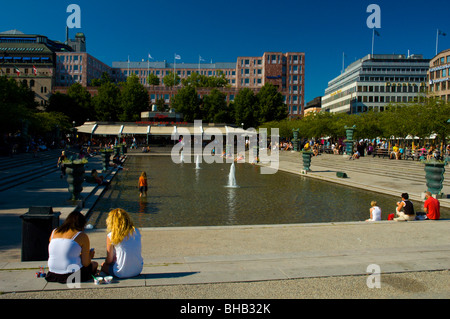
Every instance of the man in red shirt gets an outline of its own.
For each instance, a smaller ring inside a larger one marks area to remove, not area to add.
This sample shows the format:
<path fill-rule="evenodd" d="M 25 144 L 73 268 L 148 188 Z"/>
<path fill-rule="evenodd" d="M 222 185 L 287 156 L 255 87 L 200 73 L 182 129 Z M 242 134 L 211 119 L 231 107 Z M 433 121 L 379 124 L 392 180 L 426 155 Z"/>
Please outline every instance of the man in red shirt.
<path fill-rule="evenodd" d="M 425 196 L 426 200 L 424 204 L 424 209 L 428 219 L 433 220 L 438 220 L 440 217 L 440 204 L 438 200 L 436 198 L 432 197 L 431 193 L 428 191 L 426 193 L 425 191 Z"/>

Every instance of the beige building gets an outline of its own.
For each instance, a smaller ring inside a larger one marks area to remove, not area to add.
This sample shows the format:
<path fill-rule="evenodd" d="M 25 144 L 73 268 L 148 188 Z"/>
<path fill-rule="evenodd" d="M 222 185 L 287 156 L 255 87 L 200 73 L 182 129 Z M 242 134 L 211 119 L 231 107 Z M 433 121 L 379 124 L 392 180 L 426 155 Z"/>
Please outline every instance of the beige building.
<path fill-rule="evenodd" d="M 10 77 L 30 88 L 35 94 L 35 98 L 40 107 L 46 107 L 54 85 L 55 66 L 56 52 L 67 51 L 73 50 L 70 47 L 60 42 L 51 40 L 44 36 L 40 35 L 27 35 L 17 30 L 11 30 L 0 33 L 0 76 L 5 76 Z"/>
<path fill-rule="evenodd" d="M 433 58 L 430 62 L 430 68 L 428 72 L 428 94 L 431 96 L 438 97 L 445 101 L 450 102 L 450 48 L 441 52 Z"/>

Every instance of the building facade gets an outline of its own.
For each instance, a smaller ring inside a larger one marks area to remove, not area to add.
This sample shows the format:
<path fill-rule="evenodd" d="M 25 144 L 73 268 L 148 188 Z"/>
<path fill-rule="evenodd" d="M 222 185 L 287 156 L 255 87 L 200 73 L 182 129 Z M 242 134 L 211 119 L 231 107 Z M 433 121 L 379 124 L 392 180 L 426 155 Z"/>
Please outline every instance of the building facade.
<path fill-rule="evenodd" d="M 273 84 L 284 97 L 284 101 L 288 108 L 289 116 L 294 117 L 301 116 L 303 112 L 305 85 L 304 77 L 305 63 L 305 54 L 298 52 L 293 53 L 265 52 L 261 57 L 238 57 L 237 62 L 225 63 L 181 63 L 155 62 L 113 62 L 112 67 L 115 73 L 116 78 L 125 78 L 133 74 L 137 76 L 142 84 L 148 87 L 151 102 L 154 103 L 159 99 L 170 105 L 171 98 L 177 93 L 178 87 L 171 88 L 164 86 L 163 77 L 174 71 L 182 80 L 195 73 L 207 76 L 217 76 L 223 73 L 229 84 L 227 88 L 220 89 L 227 97 L 227 102 L 232 102 L 241 88 L 249 88 L 256 93 L 267 83 Z M 159 78 L 161 86 L 152 86 L 147 84 L 147 78 L 152 73 Z M 199 95 L 208 94 L 209 90 L 205 88 L 198 88 Z"/>
<path fill-rule="evenodd" d="M 86 36 L 82 33 L 77 33 L 74 40 L 67 38 L 68 45 L 72 48 L 72 52 L 56 52 L 56 63 L 55 86 L 58 87 L 68 87 L 75 83 L 79 83 L 83 86 L 86 87 L 90 86 L 92 80 L 101 78 L 103 73 L 107 73 L 113 81 L 117 82 L 126 80 L 117 73 L 116 70 L 107 65 L 86 52 Z"/>
<path fill-rule="evenodd" d="M 22 83 L 31 89 L 35 94 L 35 98 L 40 107 L 46 106 L 53 89 L 55 76 L 56 54 L 60 52 L 69 52 L 73 49 L 61 42 L 50 40 L 46 36 L 38 35 L 28 35 L 16 30 L 11 30 L 0 33 L 0 76 L 3 75 L 13 78 L 17 81 Z"/>
<path fill-rule="evenodd" d="M 430 61 L 430 68 L 428 74 L 428 92 L 429 96 L 441 98 L 443 100 L 450 103 L 450 48 L 441 52 Z"/>
<path fill-rule="evenodd" d="M 424 59 L 422 55 L 413 55 L 409 56 L 401 55 L 368 55 L 363 58 L 349 65 L 342 74 L 329 82 L 325 94 L 322 98 L 322 110 L 335 113 L 358 113 L 370 111 L 384 111 L 386 106 L 390 103 L 405 103 L 413 101 L 419 94 L 426 92 L 426 82 L 430 59 Z"/>

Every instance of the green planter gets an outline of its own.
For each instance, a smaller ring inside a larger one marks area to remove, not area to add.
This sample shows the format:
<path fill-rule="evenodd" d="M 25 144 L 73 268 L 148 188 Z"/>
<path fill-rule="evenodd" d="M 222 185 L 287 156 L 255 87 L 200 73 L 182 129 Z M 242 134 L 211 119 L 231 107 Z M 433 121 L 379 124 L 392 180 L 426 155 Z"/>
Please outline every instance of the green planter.
<path fill-rule="evenodd" d="M 127 146 L 125 144 L 121 144 L 120 147 L 120 151 L 121 155 L 123 155 L 127 153 Z"/>
<path fill-rule="evenodd" d="M 303 170 L 307 171 L 311 171 L 310 168 L 311 162 L 311 158 L 313 153 L 310 151 L 302 151 L 301 154 L 302 154 L 303 166 Z"/>
<path fill-rule="evenodd" d="M 299 133 L 299 129 L 293 129 L 293 138 L 292 140 L 294 151 L 298 151 L 299 149 L 299 144 L 300 140 L 298 138 Z"/>
<path fill-rule="evenodd" d="M 120 155 L 120 146 L 114 146 L 114 156 Z"/>
<path fill-rule="evenodd" d="M 68 186 L 69 193 L 71 193 L 71 197 L 70 200 L 77 200 L 81 199 L 81 193 L 83 189 L 82 185 L 84 178 L 85 169 L 84 167 L 85 163 L 81 163 L 77 164 L 73 163 L 67 163 L 69 164 L 64 164 L 66 168 L 66 171 Z"/>
<path fill-rule="evenodd" d="M 109 167 L 110 157 L 112 153 L 112 151 L 108 150 L 103 150 L 102 152 L 101 150 L 102 160 L 103 172 L 107 171 Z"/>
<path fill-rule="evenodd" d="M 436 195 L 440 194 L 443 187 L 444 176 L 445 170 L 445 162 L 429 161 L 424 163 L 425 165 L 424 169 L 426 173 L 425 176 L 426 180 L 426 184 L 429 192 Z"/>

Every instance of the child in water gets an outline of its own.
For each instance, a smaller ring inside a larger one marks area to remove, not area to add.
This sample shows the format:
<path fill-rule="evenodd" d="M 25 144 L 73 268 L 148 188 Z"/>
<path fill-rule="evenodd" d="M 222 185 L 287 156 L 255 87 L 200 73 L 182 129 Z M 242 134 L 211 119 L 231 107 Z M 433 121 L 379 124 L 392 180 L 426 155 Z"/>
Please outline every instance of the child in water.
<path fill-rule="evenodd" d="M 142 197 L 142 195 L 147 196 L 147 188 L 148 190 L 147 183 L 147 177 L 146 172 L 142 172 L 139 178 L 139 185 L 140 197 Z"/>

